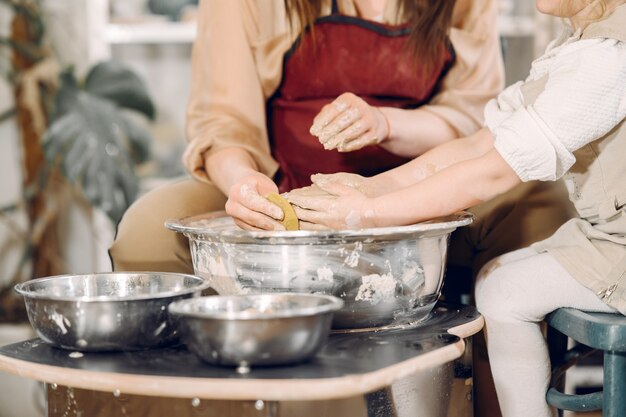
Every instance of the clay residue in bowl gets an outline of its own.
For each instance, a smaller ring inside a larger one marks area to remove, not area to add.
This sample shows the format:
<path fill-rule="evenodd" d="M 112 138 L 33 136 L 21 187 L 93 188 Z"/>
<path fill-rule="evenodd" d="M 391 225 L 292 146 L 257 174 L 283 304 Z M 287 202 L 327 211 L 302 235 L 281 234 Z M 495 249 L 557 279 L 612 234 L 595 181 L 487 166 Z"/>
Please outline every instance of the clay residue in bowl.
<path fill-rule="evenodd" d="M 375 274 L 367 275 L 362 277 L 362 283 L 358 290 L 357 296 L 355 298 L 356 301 L 369 301 L 373 304 L 377 304 L 384 300 L 393 298 L 395 293 L 397 283 L 392 274 L 388 273 L 383 275 Z"/>
<path fill-rule="evenodd" d="M 331 268 L 327 266 L 325 266 L 317 269 L 317 277 L 319 281 L 333 282 L 333 278 L 334 274 Z"/>

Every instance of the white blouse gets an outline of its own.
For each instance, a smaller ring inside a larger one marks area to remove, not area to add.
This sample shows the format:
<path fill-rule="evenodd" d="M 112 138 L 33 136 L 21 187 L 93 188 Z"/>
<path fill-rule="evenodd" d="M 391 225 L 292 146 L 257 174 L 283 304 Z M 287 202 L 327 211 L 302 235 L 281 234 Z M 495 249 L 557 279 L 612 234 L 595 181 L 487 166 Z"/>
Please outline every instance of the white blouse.
<path fill-rule="evenodd" d="M 499 96 L 488 103 L 485 110 L 485 124 L 495 137 L 495 148 L 523 181 L 540 180 L 556 180 L 565 174 L 575 162 L 574 151 L 608 133 L 626 117 L 626 47 L 618 40 L 601 38 L 581 39 L 581 30 L 574 33 L 568 28 L 563 34 L 549 45 L 545 54 L 533 62 L 528 78 L 505 89 Z M 521 89 L 525 82 L 537 80 L 547 76 L 545 88 L 532 105 L 525 105 Z"/>

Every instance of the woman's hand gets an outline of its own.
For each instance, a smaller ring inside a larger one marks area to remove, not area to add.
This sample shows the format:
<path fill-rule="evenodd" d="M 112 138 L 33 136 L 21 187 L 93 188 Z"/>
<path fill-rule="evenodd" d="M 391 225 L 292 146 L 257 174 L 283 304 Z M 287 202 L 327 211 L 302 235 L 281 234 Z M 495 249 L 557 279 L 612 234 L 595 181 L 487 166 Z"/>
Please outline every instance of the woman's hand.
<path fill-rule="evenodd" d="M 390 128 L 387 118 L 380 108 L 371 106 L 359 97 L 351 93 L 344 93 L 328 105 L 324 106 L 320 112 L 315 118 L 310 130 L 311 134 L 317 137 L 326 150 L 336 149 L 340 152 L 351 152 L 367 146 L 378 144 L 390 136 Z"/>
<path fill-rule="evenodd" d="M 275 183 L 268 177 L 260 173 L 254 173 L 245 176 L 238 180 L 230 189 L 225 208 L 227 213 L 234 218 L 236 224 L 242 228 L 248 230 L 285 230 L 284 226 L 279 222 L 283 218 L 284 214 L 280 208 L 263 197 L 268 194 L 273 192 L 278 193 L 278 189 Z"/>
<path fill-rule="evenodd" d="M 367 228 L 376 226 L 374 217 L 373 200 L 354 188 L 334 182 L 323 183 L 288 192 L 285 196 L 293 205 L 300 222 L 301 229 L 315 229 L 328 228 L 338 230 Z"/>

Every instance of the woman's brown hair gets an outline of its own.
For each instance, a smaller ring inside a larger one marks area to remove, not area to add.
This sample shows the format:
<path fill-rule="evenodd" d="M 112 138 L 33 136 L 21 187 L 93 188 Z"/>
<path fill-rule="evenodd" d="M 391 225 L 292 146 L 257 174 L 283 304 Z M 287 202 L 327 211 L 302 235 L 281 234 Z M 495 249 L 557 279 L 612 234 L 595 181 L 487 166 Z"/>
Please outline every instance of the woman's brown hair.
<path fill-rule="evenodd" d="M 410 23 L 411 28 L 409 46 L 415 57 L 419 57 L 426 70 L 432 68 L 442 49 L 447 48 L 448 38 L 447 36 L 452 22 L 452 13 L 456 0 L 397 0 L 399 20 Z M 307 28 L 312 27 L 314 22 L 321 14 L 323 6 L 326 0 L 284 0 L 288 18 L 292 27 L 297 22 L 300 28 Z"/>

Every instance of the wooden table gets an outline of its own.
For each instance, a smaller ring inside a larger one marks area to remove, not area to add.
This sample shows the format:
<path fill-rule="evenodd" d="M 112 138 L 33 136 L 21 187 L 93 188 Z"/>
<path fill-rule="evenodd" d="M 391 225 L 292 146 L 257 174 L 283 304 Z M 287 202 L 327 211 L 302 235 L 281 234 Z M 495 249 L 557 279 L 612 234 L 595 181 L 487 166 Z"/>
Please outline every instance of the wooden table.
<path fill-rule="evenodd" d="M 331 334 L 323 350 L 310 361 L 292 366 L 253 368 L 246 374 L 232 368 L 212 366 L 201 361 L 183 346 L 134 352 L 80 353 L 55 348 L 39 339 L 29 340 L 0 348 L 0 370 L 48 383 L 49 416 L 144 416 L 246 416 L 305 415 L 326 416 L 400 416 L 404 410 L 420 409 L 424 416 L 472 416 L 462 409 L 471 409 L 472 368 L 467 340 L 483 327 L 482 317 L 471 307 L 453 308 L 440 303 L 433 311 L 429 319 L 415 328 L 372 332 Z M 419 392 L 435 401 L 423 399 L 412 405 Z M 449 385 L 458 385 L 458 395 Z M 462 407 L 455 406 L 454 401 L 463 401 Z"/>

